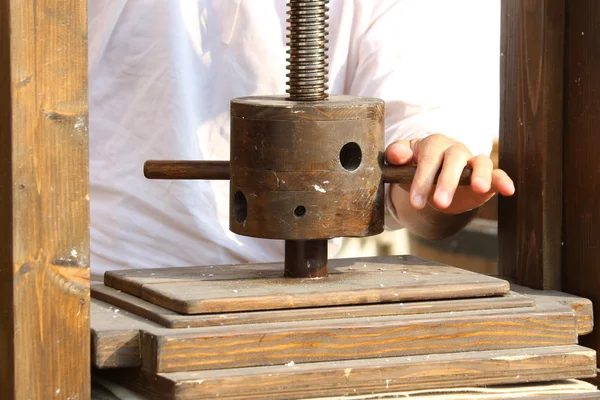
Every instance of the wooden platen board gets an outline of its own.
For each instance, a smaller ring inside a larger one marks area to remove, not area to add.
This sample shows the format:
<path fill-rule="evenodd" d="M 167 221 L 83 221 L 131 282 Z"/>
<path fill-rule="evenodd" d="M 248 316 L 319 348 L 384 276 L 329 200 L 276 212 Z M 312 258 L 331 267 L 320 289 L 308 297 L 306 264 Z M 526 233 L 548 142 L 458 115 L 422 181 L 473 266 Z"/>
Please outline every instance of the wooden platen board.
<path fill-rule="evenodd" d="M 577 345 L 579 333 L 588 333 L 592 310 L 577 298 L 560 301 L 561 296 L 527 295 L 512 292 L 507 281 L 409 257 L 376 258 L 331 260 L 329 278 L 312 280 L 284 279 L 281 264 L 194 267 L 113 272 L 106 275 L 105 285 L 92 285 L 92 321 L 94 362 L 99 374 L 154 399 L 187 399 L 210 398 L 243 399 L 326 399 L 379 397 L 399 393 L 423 392 L 456 388 L 489 386 L 594 377 L 596 360 L 595 352 Z"/>
<path fill-rule="evenodd" d="M 311 320 L 317 320 L 416 314 L 482 310 L 531 307 L 535 306 L 535 299 L 512 292 L 504 296 L 498 296 L 481 298 L 422 301 L 385 304 L 372 304 L 352 306 L 314 307 L 315 308 L 264 311 L 256 311 L 229 313 L 190 315 L 180 314 L 103 285 L 91 285 L 92 297 L 148 319 L 166 328 L 182 328 L 284 322 Z"/>
<path fill-rule="evenodd" d="M 283 268 L 282 264 L 253 264 L 230 266 L 213 266 L 122 271 L 106 273 L 105 284 L 173 311 L 184 314 L 216 313 L 261 310 L 268 310 L 413 301 L 492 296 L 509 293 L 509 283 L 503 280 L 436 263 L 427 262 L 411 256 L 394 256 L 357 259 L 336 259 L 330 261 L 330 276 L 323 279 L 282 279 Z"/>
<path fill-rule="evenodd" d="M 563 379 L 594 376 L 595 372 L 595 352 L 576 345 L 511 350 L 470 352 L 451 354 L 435 354 L 420 356 L 357 360 L 221 370 L 169 373 L 154 375 L 133 369 L 125 371 L 105 371 L 103 375 L 156 398 L 184 400 L 213 398 L 236 399 L 300 399 L 399 392 L 404 391 L 420 391 L 489 385 L 550 381 L 561 375 Z"/>
<path fill-rule="evenodd" d="M 450 352 L 573 344 L 577 343 L 574 312 L 568 307 L 557 305 L 508 309 L 454 312 L 386 317 L 339 319 L 257 324 L 237 327 L 228 326 L 203 328 L 168 329 L 94 299 L 92 313 L 93 350 L 95 366 L 99 368 L 133 367 L 144 363 L 146 369 L 159 372 L 201 370 L 218 368 L 274 365 L 294 362 L 309 362 Z"/>
<path fill-rule="evenodd" d="M 363 358 L 403 356 L 423 354 L 502 349 L 573 344 L 577 343 L 574 312 L 566 306 L 545 305 L 525 309 L 497 310 L 366 318 L 358 318 L 249 325 L 242 328 L 220 327 L 180 329 L 165 329 L 161 331 L 142 332 L 142 364 L 146 370 L 157 372 L 169 372 L 285 364 L 291 362 L 316 362 Z"/>

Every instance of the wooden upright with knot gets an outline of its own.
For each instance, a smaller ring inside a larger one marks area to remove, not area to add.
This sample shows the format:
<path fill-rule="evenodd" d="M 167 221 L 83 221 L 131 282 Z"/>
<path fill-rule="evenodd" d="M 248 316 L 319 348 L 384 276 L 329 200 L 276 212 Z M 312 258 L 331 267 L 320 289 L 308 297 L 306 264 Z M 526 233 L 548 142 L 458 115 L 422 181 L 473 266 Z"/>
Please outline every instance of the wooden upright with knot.
<path fill-rule="evenodd" d="M 0 398 L 5 399 L 90 399 L 89 278 L 88 106 L 87 99 L 87 12 L 85 0 L 2 0 L 0 4 Z"/>

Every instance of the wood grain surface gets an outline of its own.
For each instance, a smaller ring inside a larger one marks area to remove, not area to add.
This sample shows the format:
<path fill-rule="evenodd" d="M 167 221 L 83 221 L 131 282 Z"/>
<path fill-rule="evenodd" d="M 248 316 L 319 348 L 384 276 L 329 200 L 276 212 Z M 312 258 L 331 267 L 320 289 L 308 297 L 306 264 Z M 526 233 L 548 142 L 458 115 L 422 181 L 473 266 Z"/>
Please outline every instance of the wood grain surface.
<path fill-rule="evenodd" d="M 154 372 L 169 372 L 286 364 L 292 361 L 300 363 L 365 358 L 502 349 L 571 344 L 577 343 L 574 312 L 568 307 L 557 305 L 544 305 L 526 309 L 493 310 L 386 317 L 357 318 L 320 321 L 307 321 L 250 325 L 237 329 L 228 326 L 207 328 L 173 329 L 142 333 L 142 364 L 146 370 Z"/>
<path fill-rule="evenodd" d="M 600 191 L 599 178 L 600 158 L 597 153 L 600 146 L 600 33 L 599 29 L 600 13 L 600 3 L 593 0 L 567 1 L 567 28 L 565 90 L 565 118 L 564 151 L 565 166 L 564 173 L 564 233 L 563 264 L 564 274 L 563 291 L 590 299 L 596 309 L 600 308 L 600 260 L 597 255 L 600 242 L 598 227 L 600 220 Z M 600 329 L 595 329 L 592 333 L 582 339 L 582 343 L 600 352 Z M 595 326 L 599 326 L 598 312 L 596 313 Z"/>
<path fill-rule="evenodd" d="M 118 307 L 92 298 L 90 306 L 91 322 L 90 321 L 92 353 L 91 362 L 97 368 L 127 368 L 141 365 L 140 331 L 156 329 L 159 325 L 124 310 Z"/>
<path fill-rule="evenodd" d="M 231 100 L 230 209 L 230 230 L 235 233 L 260 238 L 294 240 L 328 239 L 335 237 L 359 237 L 375 235 L 384 231 L 384 188 L 381 171 L 384 149 L 384 102 L 378 99 L 346 96 L 331 96 L 328 100 L 313 102 L 309 104 L 284 101 L 278 96 Z M 244 219 L 236 214 L 243 203 Z M 295 213 L 296 207 L 303 207 L 302 216 Z"/>
<path fill-rule="evenodd" d="M 392 256 L 355 259 L 338 259 L 330 261 L 330 276 L 322 279 L 282 279 L 282 264 L 261 264 L 234 266 L 211 266 L 188 268 L 137 270 L 110 272 L 105 275 L 105 284 L 176 312 L 188 314 L 281 309 L 397 302 L 421 300 L 434 300 L 502 295 L 508 293 L 510 287 L 506 281 L 435 263 L 430 263 L 408 256 Z"/>
<path fill-rule="evenodd" d="M 498 202 L 499 257 L 498 266 L 501 276 L 516 279 L 517 283 L 538 289 L 561 290 L 561 251 L 563 182 L 562 177 L 563 110 L 564 38 L 565 0 L 502 0 L 501 75 L 501 109 L 499 151 L 499 167 L 505 170 L 515 183 L 516 193 L 511 197 L 499 197 Z M 566 164 L 569 168 L 574 164 Z"/>
<path fill-rule="evenodd" d="M 594 313 L 593 310 L 592 302 L 588 299 L 558 291 L 548 290 L 542 291 L 524 287 L 522 286 L 511 283 L 511 289 L 516 292 L 525 295 L 533 300 L 537 303 L 545 302 L 562 304 L 570 307 L 576 312 L 577 322 L 577 331 L 580 336 L 586 335 L 592 332 L 594 327 L 593 318 Z"/>
<path fill-rule="evenodd" d="M 88 110 L 87 97 L 87 21 L 85 0 L 45 0 L 31 1 L 8 0 L 0 2 L 0 394 L 5 399 L 90 399 L 89 268 Z"/>
<path fill-rule="evenodd" d="M 354 306 L 320 307 L 304 309 L 260 311 L 211 314 L 189 315 L 180 314 L 117 290 L 101 285 L 92 285 L 91 289 L 92 297 L 140 316 L 168 328 L 204 327 L 211 326 L 238 325 L 309 320 L 320 320 L 342 318 L 370 317 L 392 315 L 403 315 L 448 312 L 527 307 L 534 307 L 535 299 L 512 292 L 506 295 L 480 298 L 424 301 Z M 584 317 L 590 317 L 585 312 Z"/>
<path fill-rule="evenodd" d="M 172 357 L 182 359 L 199 356 L 202 351 L 202 346 L 193 349 L 184 343 L 190 342 L 192 347 L 203 341 L 208 341 L 214 345 L 209 359 L 203 361 L 224 366 L 231 362 L 260 362 L 261 352 L 266 359 L 283 357 L 282 363 L 297 352 L 306 357 L 327 357 L 327 351 L 338 348 L 343 357 L 361 350 L 364 343 L 373 353 L 361 355 L 367 357 L 379 353 L 378 346 L 391 347 L 404 343 L 408 353 L 450 352 L 499 345 L 503 348 L 519 348 L 519 343 L 528 347 L 553 343 L 576 343 L 574 312 L 566 306 L 547 304 L 543 307 L 532 307 L 491 310 L 470 311 L 363 318 L 347 315 L 345 319 L 316 320 L 300 322 L 264 323 L 240 326 L 223 325 L 217 328 L 193 328 L 165 329 L 143 318 L 92 298 L 92 329 L 94 362 L 98 368 L 119 368 L 139 365 L 141 351 L 155 357 L 157 342 L 165 342 L 184 347 L 180 354 L 177 349 L 167 349 Z M 237 353 L 230 353 L 238 339 L 244 343 Z M 148 341 L 140 341 L 139 336 L 146 334 Z M 381 349 L 382 357 L 391 349 Z M 547 323 L 546 329 L 539 326 Z M 250 352 L 249 356 L 243 355 L 246 351 Z"/>
<path fill-rule="evenodd" d="M 516 393 L 524 396 L 531 389 L 526 382 L 542 382 L 554 380 L 559 376 L 565 379 L 591 376 L 595 374 L 595 353 L 580 346 L 571 345 L 510 350 L 469 352 L 450 354 L 434 354 L 419 356 L 288 365 L 221 370 L 149 374 L 133 369 L 125 371 L 103 371 L 103 376 L 131 387 L 154 398 L 183 400 L 215 398 L 236 399 L 306 399 L 311 398 L 346 399 L 391 398 L 432 394 L 436 392 L 457 396 L 464 391 L 476 396 L 478 386 L 486 386 L 480 392 L 510 395 Z M 538 393 L 553 394 L 547 386 L 543 392 L 539 388 Z M 515 387 L 493 387 L 504 384 L 520 385 Z M 594 394 L 589 386 L 586 395 Z M 463 388 L 454 393 L 451 388 Z"/>
<path fill-rule="evenodd" d="M 198 179 L 221 180 L 229 180 L 230 176 L 230 172 L 229 161 L 209 161 L 187 160 L 147 160 L 144 164 L 143 172 L 145 177 L 149 179 Z"/>
<path fill-rule="evenodd" d="M 486 385 L 548 381 L 560 376 L 566 379 L 579 377 L 583 378 L 594 374 L 595 352 L 580 346 L 560 346 L 552 347 L 497 351 L 474 352 L 394 358 L 381 360 L 355 360 L 333 363 L 300 364 L 300 365 L 184 373 L 159 374 L 159 379 L 164 379 L 171 385 L 175 398 L 190 399 L 201 397 L 229 397 L 242 399 L 277 398 L 300 399 L 308 392 L 314 397 L 321 396 L 343 396 L 391 391 L 436 389 L 470 385 Z"/>

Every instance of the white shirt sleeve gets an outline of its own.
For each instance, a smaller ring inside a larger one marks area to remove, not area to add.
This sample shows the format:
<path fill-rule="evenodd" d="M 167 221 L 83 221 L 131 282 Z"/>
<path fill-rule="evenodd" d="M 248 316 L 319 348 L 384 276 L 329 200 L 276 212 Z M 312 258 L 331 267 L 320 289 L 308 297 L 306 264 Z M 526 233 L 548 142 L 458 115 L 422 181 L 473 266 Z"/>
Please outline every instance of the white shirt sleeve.
<path fill-rule="evenodd" d="M 474 155 L 491 154 L 494 138 L 498 136 L 500 39 L 499 0 L 496 8 L 479 0 L 382 0 L 374 2 L 371 24 L 357 44 L 358 62 L 349 91 L 353 95 L 378 97 L 386 101 L 386 146 L 396 140 L 422 138 L 434 133 L 444 134 L 466 145 Z M 387 210 L 386 227 L 391 230 L 401 228 L 402 224 L 395 216 L 388 193 L 386 193 Z"/>

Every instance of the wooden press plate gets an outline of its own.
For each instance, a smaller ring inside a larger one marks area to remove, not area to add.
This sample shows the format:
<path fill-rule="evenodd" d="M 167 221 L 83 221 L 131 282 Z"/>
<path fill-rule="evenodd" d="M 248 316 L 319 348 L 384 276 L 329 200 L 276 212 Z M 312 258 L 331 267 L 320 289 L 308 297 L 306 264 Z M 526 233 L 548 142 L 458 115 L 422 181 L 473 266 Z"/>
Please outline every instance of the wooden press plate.
<path fill-rule="evenodd" d="M 434 300 L 379 304 L 321 307 L 297 309 L 262 311 L 255 311 L 191 315 L 181 314 L 156 305 L 139 298 L 100 284 L 91 284 L 91 297 L 105 302 L 119 309 L 127 311 L 168 328 L 181 328 L 237 325 L 310 320 L 325 320 L 329 319 L 424 314 L 491 309 L 504 309 L 530 307 L 535 306 L 535 299 L 527 296 L 512 292 L 502 296 L 441 300 Z M 585 313 L 586 320 L 591 320 L 590 315 Z"/>
<path fill-rule="evenodd" d="M 522 309 L 496 310 L 485 310 L 465 312 L 337 319 L 322 321 L 306 321 L 203 328 L 169 329 L 146 331 L 141 332 L 142 368 L 154 372 L 174 372 L 273 365 L 281 365 L 291 362 L 300 363 L 417 355 L 466 351 L 511 349 L 528 347 L 577 344 L 575 313 L 567 306 L 546 304 Z"/>
<path fill-rule="evenodd" d="M 330 400 L 345 398 L 375 399 L 384 398 L 412 398 L 419 393 L 406 393 L 416 391 L 422 393 L 431 390 L 448 394 L 446 399 L 456 399 L 462 391 L 452 391 L 451 388 L 463 388 L 463 392 L 477 393 L 477 386 L 486 386 L 484 392 L 488 394 L 504 394 L 493 399 L 513 398 L 510 393 L 520 393 L 519 398 L 529 398 L 527 382 L 542 382 L 551 380 L 589 377 L 595 374 L 595 352 L 577 345 L 559 346 L 492 351 L 467 352 L 451 354 L 436 354 L 408 357 L 394 357 L 382 359 L 371 359 L 220 370 L 151 374 L 135 369 L 98 371 L 102 376 L 153 398 L 184 400 L 216 398 L 245 400 L 326 398 Z M 543 395 L 538 398 L 554 398 L 553 394 L 561 393 L 556 387 L 533 391 Z M 582 398 L 600 398 L 590 385 L 583 385 L 589 397 Z M 579 391 L 569 392 L 565 390 L 562 399 L 580 398 Z M 519 385 L 513 391 L 488 386 L 510 384 Z"/>
<path fill-rule="evenodd" d="M 170 310 L 183 314 L 197 314 L 265 310 L 307 308 L 312 307 L 368 304 L 494 296 L 508 294 L 510 286 L 506 281 L 437 263 L 425 261 L 412 256 L 392 256 L 351 259 L 334 259 L 329 262 L 330 277 L 319 279 L 295 279 L 283 278 L 283 267 L 281 263 L 131 270 L 109 272 L 105 276 L 105 285 L 125 292 Z"/>

